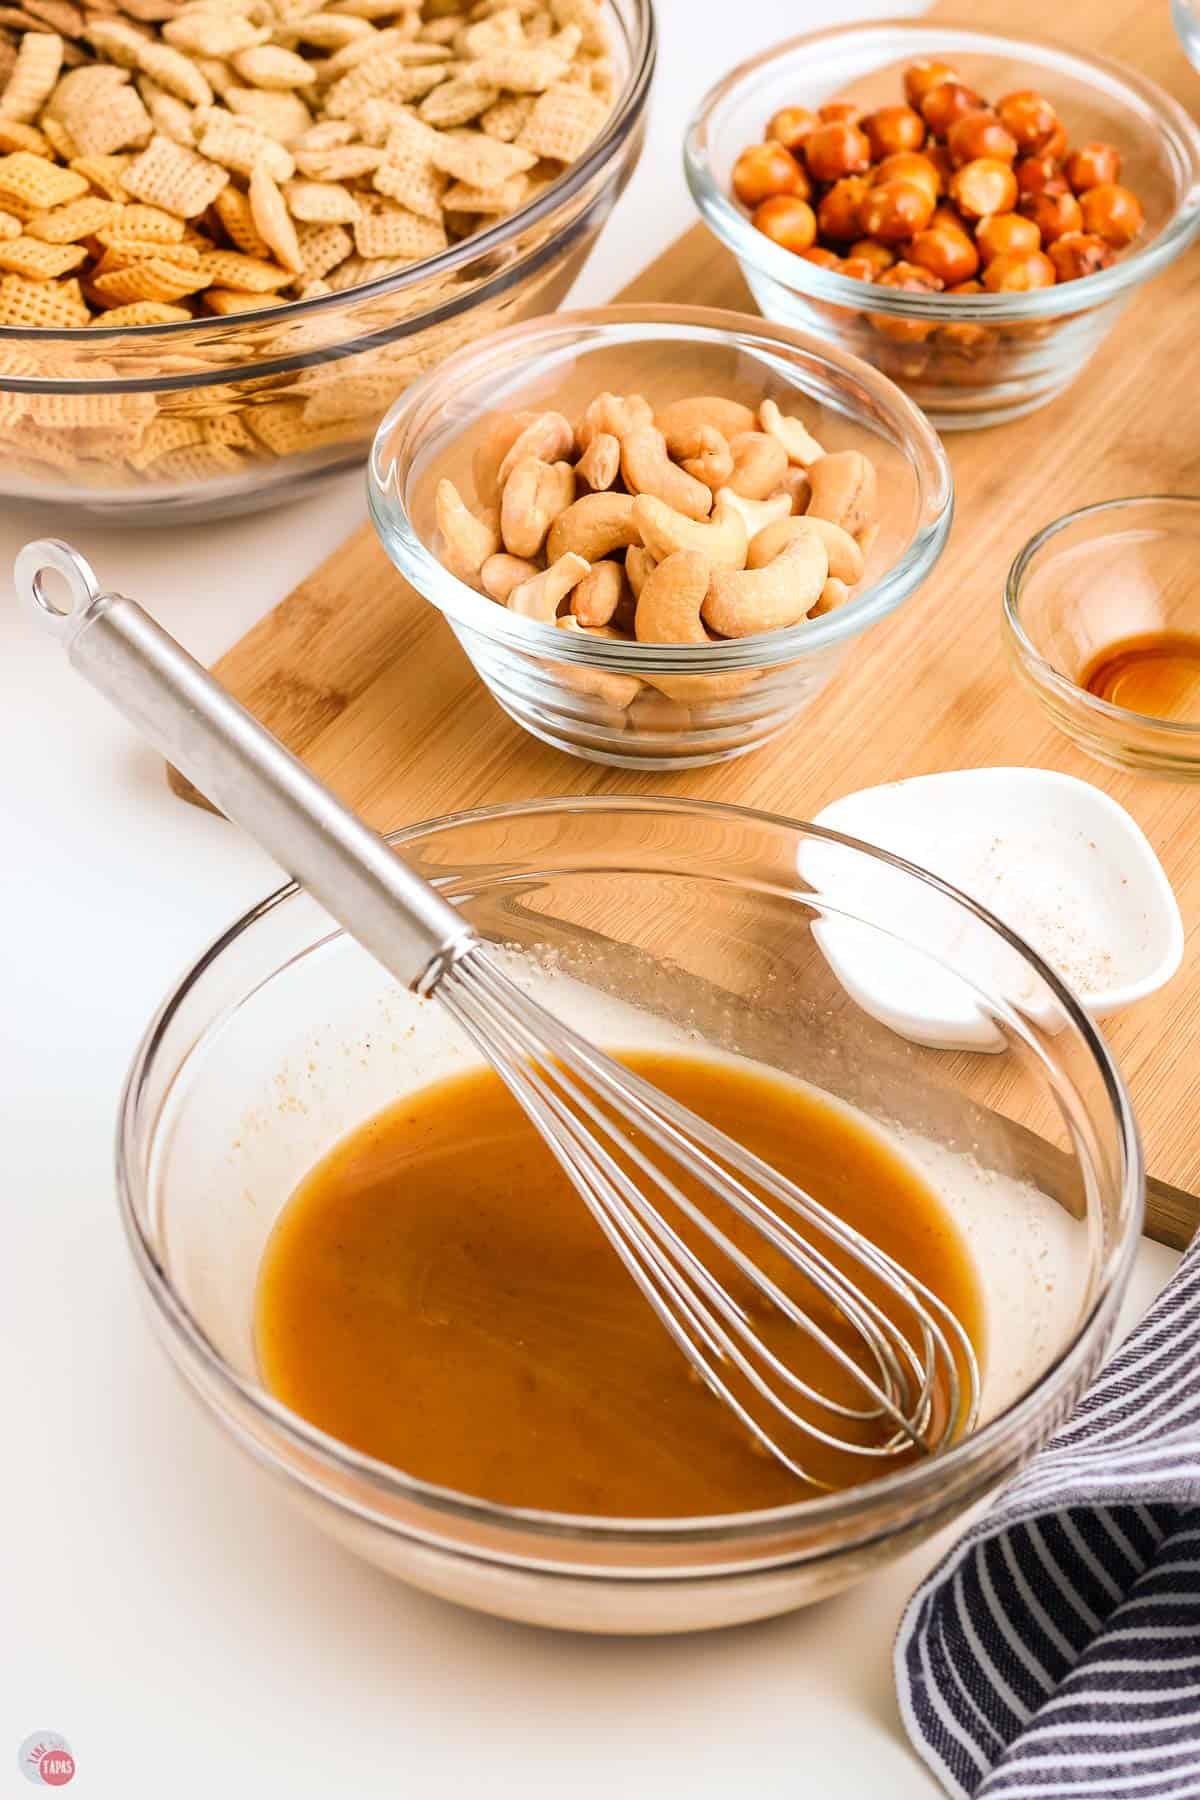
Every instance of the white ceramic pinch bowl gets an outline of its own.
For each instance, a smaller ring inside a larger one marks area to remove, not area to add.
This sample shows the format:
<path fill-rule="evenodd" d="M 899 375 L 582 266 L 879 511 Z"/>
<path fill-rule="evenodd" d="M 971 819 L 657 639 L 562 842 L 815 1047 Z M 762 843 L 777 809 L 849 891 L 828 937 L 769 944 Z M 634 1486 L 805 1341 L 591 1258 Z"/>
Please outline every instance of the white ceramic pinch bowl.
<path fill-rule="evenodd" d="M 818 813 L 813 823 L 864 840 L 929 871 L 994 915 L 1013 937 L 1033 947 L 1065 981 L 1092 1017 L 1103 1018 L 1157 990 L 1179 967 L 1184 939 L 1182 919 L 1170 883 L 1145 835 L 1124 808 L 1093 784 L 1057 772 L 1025 768 L 984 768 L 912 778 L 845 795 Z M 978 995 L 1000 979 L 1020 1004 L 1020 984 L 1011 980 L 1021 953 L 935 888 L 917 889 L 898 871 L 879 866 L 868 871 L 870 893 L 863 891 L 864 868 L 837 845 L 809 842 L 802 848 L 801 873 L 828 896 L 856 911 L 855 921 L 828 913 L 813 930 L 831 967 L 853 999 L 874 1017 L 910 1040 L 933 1048 L 1000 1049 L 1000 1036 Z M 864 905 L 881 926 L 897 934 L 889 944 L 860 922 Z M 1029 1007 L 1035 1014 L 1044 1002 L 1030 986 Z M 931 966 L 930 955 L 960 971 Z"/>

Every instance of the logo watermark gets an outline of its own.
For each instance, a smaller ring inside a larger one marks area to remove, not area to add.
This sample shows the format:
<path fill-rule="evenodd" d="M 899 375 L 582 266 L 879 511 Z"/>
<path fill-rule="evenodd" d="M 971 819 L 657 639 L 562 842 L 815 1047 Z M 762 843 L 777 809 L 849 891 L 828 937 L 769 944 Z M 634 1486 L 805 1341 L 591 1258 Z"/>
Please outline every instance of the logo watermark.
<path fill-rule="evenodd" d="M 18 1768 L 31 1783 L 53 1787 L 63 1787 L 73 1779 L 76 1772 L 75 1760 L 66 1739 L 60 1734 L 49 1731 L 34 1732 L 21 1744 L 18 1754 Z"/>

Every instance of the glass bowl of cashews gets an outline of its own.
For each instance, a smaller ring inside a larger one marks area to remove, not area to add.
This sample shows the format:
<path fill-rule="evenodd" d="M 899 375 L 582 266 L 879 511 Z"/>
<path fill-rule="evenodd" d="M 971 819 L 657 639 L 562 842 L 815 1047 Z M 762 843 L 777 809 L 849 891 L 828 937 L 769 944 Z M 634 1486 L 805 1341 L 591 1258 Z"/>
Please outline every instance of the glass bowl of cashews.
<path fill-rule="evenodd" d="M 693 198 L 710 229 L 733 252 L 765 317 L 822 334 L 895 379 L 942 430 L 1000 424 L 1044 405 L 1077 378 L 1140 287 L 1190 245 L 1200 231 L 1200 130 L 1173 97 L 1131 68 L 1045 44 L 981 32 L 887 21 L 827 30 L 790 40 L 734 70 L 702 100 L 685 138 L 685 170 Z"/>
<path fill-rule="evenodd" d="M 56 26 L 0 30 L 0 494 L 138 524 L 222 516 L 292 500 L 363 461 L 382 413 L 406 384 L 491 328 L 560 302 L 638 162 L 655 51 L 653 0 L 333 0 L 301 6 L 278 0 L 150 0 L 121 12 L 89 12 L 57 0 Z"/>
<path fill-rule="evenodd" d="M 534 737 L 587 760 L 628 768 L 676 769 L 723 761 L 759 747 L 791 724 L 830 680 L 859 636 L 913 593 L 937 562 L 951 524 L 953 484 L 943 445 L 920 411 L 878 371 L 815 338 L 739 314 L 709 309 L 621 306 L 533 319 L 461 352 L 405 392 L 385 417 L 371 450 L 368 506 L 387 554 L 412 587 L 442 612 L 495 701 Z"/>

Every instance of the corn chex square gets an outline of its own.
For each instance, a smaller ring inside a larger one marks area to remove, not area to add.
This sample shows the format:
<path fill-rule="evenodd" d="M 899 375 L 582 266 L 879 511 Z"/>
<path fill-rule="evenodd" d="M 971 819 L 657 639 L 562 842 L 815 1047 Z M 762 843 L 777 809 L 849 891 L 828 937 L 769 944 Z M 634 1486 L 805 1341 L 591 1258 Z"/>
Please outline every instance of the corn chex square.
<path fill-rule="evenodd" d="M 485 189 L 496 186 L 533 167 L 538 159 L 535 154 L 514 144 L 507 144 L 475 132 L 448 132 L 440 134 L 431 154 L 435 167 L 456 179 L 474 187 Z"/>
<path fill-rule="evenodd" d="M 129 164 L 122 177 L 126 190 L 137 199 L 184 219 L 200 216 L 229 181 L 228 170 L 161 135 L 153 138 L 147 148 Z"/>
<path fill-rule="evenodd" d="M 381 196 L 363 196 L 361 215 L 354 225 L 355 247 L 359 255 L 368 259 L 400 258 L 409 261 L 430 256 L 447 247 L 448 241 L 443 223 L 429 220 Z"/>
<path fill-rule="evenodd" d="M 577 160 L 597 136 L 611 110 L 603 99 L 581 88 L 568 85 L 557 85 L 539 96 L 517 140 L 518 145 L 538 157 L 568 163 Z"/>

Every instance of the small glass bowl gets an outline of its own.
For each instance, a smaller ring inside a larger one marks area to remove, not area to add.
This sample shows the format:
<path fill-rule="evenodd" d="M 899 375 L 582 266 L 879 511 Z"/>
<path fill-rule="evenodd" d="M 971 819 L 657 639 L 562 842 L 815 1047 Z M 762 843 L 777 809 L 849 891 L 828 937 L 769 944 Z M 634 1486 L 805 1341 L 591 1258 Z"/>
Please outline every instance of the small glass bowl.
<path fill-rule="evenodd" d="M 918 410 L 878 372 L 824 342 L 734 313 L 708 309 L 625 306 L 542 318 L 511 328 L 457 354 L 400 396 L 380 427 L 370 457 L 368 491 L 371 516 L 390 559 L 418 592 L 442 611 L 496 702 L 533 736 L 586 760 L 631 768 L 683 768 L 727 760 L 760 746 L 793 721 L 827 683 L 858 636 L 916 590 L 941 555 L 952 513 L 952 480 L 944 449 Z M 845 606 L 789 629 L 705 646 L 661 646 L 576 637 L 508 611 L 450 573 L 436 554 L 435 491 L 443 476 L 453 480 L 468 503 L 475 497 L 470 459 L 492 413 L 550 407 L 575 417 L 604 390 L 644 393 L 656 407 L 690 394 L 720 394 L 753 404 L 772 393 L 787 413 L 794 405 L 827 450 L 863 448 L 878 466 L 880 527 L 861 587 Z M 614 703 L 612 676 L 638 677 L 642 688 Z"/>
<path fill-rule="evenodd" d="M 1186 55 L 1195 68 L 1200 69 L 1200 15 L 1197 11 L 1195 0 L 1171 0 L 1171 15 L 1177 36 Z"/>
<path fill-rule="evenodd" d="M 1024 547 L 1009 570 L 1004 597 L 1005 646 L 1012 666 L 1060 731 L 1088 753 L 1110 765 L 1183 780 L 1200 780 L 1200 724 L 1156 718 L 1111 703 L 1078 686 L 1078 677 L 1100 652 L 1125 640 L 1164 630 L 1200 637 L 1200 496 L 1138 496 L 1100 503 L 1066 514 L 1039 531 Z"/>
<path fill-rule="evenodd" d="M 446 817 L 398 832 L 390 841 L 504 957 L 516 958 L 534 995 L 602 1046 L 683 1041 L 696 1053 L 743 1055 L 817 1087 L 900 1139 L 945 1198 L 975 1255 L 986 1310 L 980 1423 L 946 1453 L 852 1489 L 765 1511 L 700 1518 L 615 1518 L 517 1509 L 432 1485 L 330 1438 L 263 1389 L 254 1348 L 255 1290 L 264 1243 L 296 1184 L 331 1146 L 396 1097 L 479 1061 L 440 1006 L 403 991 L 294 884 L 261 901 L 197 960 L 151 1022 L 125 1083 L 116 1145 L 120 1207 L 141 1295 L 165 1352 L 202 1407 L 312 1521 L 348 1549 L 418 1587 L 492 1614 L 589 1632 L 684 1631 L 737 1623 L 803 1606 L 879 1569 L 947 1525 L 1030 1456 L 1076 1402 L 1110 1341 L 1141 1228 L 1142 1154 L 1127 1094 L 1102 1038 L 1068 990 L 1035 954 L 968 899 L 904 862 L 836 833 L 741 808 L 650 798 L 539 801 Z M 996 1039 L 978 1053 L 920 1048 L 858 1005 L 838 968 L 860 956 L 911 959 L 914 981 L 961 966 Z M 913 918 L 941 906 L 943 929 L 918 941 L 895 929 L 896 884 L 921 889 Z M 963 928 L 992 935 L 1000 952 L 985 992 Z"/>
<path fill-rule="evenodd" d="M 695 201 L 710 230 L 735 254 L 759 307 L 767 318 L 821 333 L 898 381 L 941 430 L 1003 423 L 1043 406 L 1076 379 L 1139 286 L 1187 248 L 1200 230 L 1200 133 L 1183 108 L 1157 85 L 1122 65 L 1041 43 L 962 29 L 890 22 L 821 31 L 788 41 L 734 70 L 704 98 L 685 139 L 685 171 Z M 1140 196 L 1147 220 L 1142 237 L 1108 269 L 1074 282 L 1021 294 L 927 295 L 880 287 L 819 268 L 771 241 L 753 225 L 730 191 L 733 164 L 742 148 L 762 140 L 768 120 L 783 105 L 814 105 L 838 95 L 850 95 L 868 106 L 898 102 L 904 67 L 923 57 L 947 57 L 969 85 L 993 100 L 1011 89 L 1035 87 L 1055 105 L 1074 145 L 1094 138 L 1113 142 L 1123 154 L 1122 180 Z"/>
<path fill-rule="evenodd" d="M 33 330 L 0 326 L 0 498 L 37 502 L 123 525 L 186 523 L 262 510 L 300 498 L 364 461 L 380 418 L 405 385 L 490 329 L 560 303 L 577 276 L 640 158 L 657 44 L 652 0 L 605 0 L 619 82 L 610 117 L 586 152 L 528 205 L 441 252 L 370 283 L 279 307 L 162 326 Z"/>

